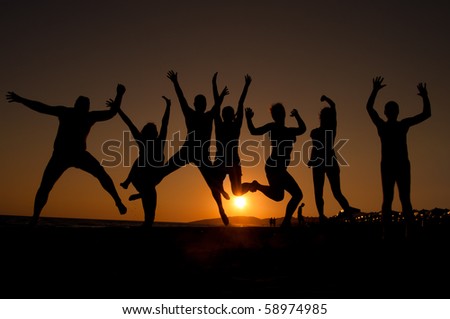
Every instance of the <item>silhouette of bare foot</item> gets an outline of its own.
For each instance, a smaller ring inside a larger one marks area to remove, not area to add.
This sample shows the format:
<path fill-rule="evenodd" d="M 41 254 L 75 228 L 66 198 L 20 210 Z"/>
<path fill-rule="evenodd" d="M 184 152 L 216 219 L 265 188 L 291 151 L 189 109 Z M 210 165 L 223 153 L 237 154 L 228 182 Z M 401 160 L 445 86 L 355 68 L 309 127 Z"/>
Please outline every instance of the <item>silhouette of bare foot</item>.
<path fill-rule="evenodd" d="M 229 223 L 229 220 L 227 216 L 223 210 L 220 210 L 220 215 L 223 222 L 226 227 Z"/>
<path fill-rule="evenodd" d="M 230 198 L 229 194 L 222 188 L 220 191 L 223 197 L 227 200 L 231 199 Z"/>
<path fill-rule="evenodd" d="M 139 193 L 135 194 L 129 196 L 129 201 L 132 201 L 142 198 L 142 195 Z"/>
<path fill-rule="evenodd" d="M 119 202 L 121 203 L 117 203 L 116 206 L 118 207 L 120 215 L 122 215 L 126 214 L 127 210 L 126 206 L 123 203 Z"/>
<path fill-rule="evenodd" d="M 125 182 L 120 183 L 120 186 L 125 189 L 128 189 L 129 183 L 127 181 L 123 181 Z"/>
<path fill-rule="evenodd" d="M 259 184 L 260 186 L 259 181 L 258 183 L 255 179 L 254 182 L 253 180 L 251 184 L 250 182 L 249 191 L 252 192 L 256 192 L 258 189 Z"/>

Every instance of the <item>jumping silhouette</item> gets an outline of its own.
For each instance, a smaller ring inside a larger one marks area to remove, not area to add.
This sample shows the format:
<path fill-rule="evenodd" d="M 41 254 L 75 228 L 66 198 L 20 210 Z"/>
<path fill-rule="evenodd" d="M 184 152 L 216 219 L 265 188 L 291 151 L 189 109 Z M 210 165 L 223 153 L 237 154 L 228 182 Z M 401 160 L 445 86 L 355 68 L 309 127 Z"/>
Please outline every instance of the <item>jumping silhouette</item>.
<path fill-rule="evenodd" d="M 266 159 L 265 166 L 265 172 L 269 185 L 262 185 L 256 180 L 251 183 L 251 191 L 259 190 L 269 198 L 275 201 L 280 201 L 284 199 L 284 193 L 285 189 L 292 196 L 286 207 L 285 216 L 281 226 L 286 227 L 291 225 L 291 219 L 303 196 L 301 189 L 293 177 L 287 171 L 293 146 L 296 140 L 296 136 L 302 135 L 306 130 L 306 125 L 299 115 L 296 109 L 292 110 L 290 116 L 296 119 L 298 127 L 285 127 L 285 120 L 286 114 L 284 106 L 280 103 L 275 103 L 270 109 L 272 117 L 274 121 L 257 128 L 253 124 L 252 120 L 254 113 L 251 108 L 246 108 L 246 116 L 248 128 L 252 135 L 262 135 L 269 132 L 271 143 L 271 155 Z"/>
<path fill-rule="evenodd" d="M 170 113 L 171 100 L 164 96 L 162 97 L 166 102 L 166 108 L 161 122 L 161 126 L 159 134 L 155 123 L 147 123 L 140 132 L 127 115 L 119 107 L 118 114 L 129 128 L 139 148 L 139 155 L 132 167 L 126 180 L 120 184 L 126 189 L 131 182 L 138 192 L 137 194 L 130 196 L 130 200 L 134 200 L 140 198 L 143 206 L 144 214 L 144 220 L 143 227 L 152 227 L 155 218 L 157 203 L 157 194 L 156 187 L 160 180 L 156 171 L 164 165 L 164 150 Z M 109 102 L 110 107 L 114 107 L 114 101 Z"/>
<path fill-rule="evenodd" d="M 170 158 L 165 166 L 161 171 L 160 177 L 161 179 L 170 174 L 179 168 L 191 163 L 198 168 L 210 189 L 214 199 L 218 207 L 220 215 L 224 224 L 228 225 L 229 221 L 222 204 L 221 196 L 223 195 L 228 200 L 229 196 L 223 189 L 223 185 L 218 170 L 214 168 L 210 156 L 210 150 L 213 120 L 221 105 L 225 96 L 229 94 L 227 86 L 222 90 L 221 94 L 215 97 L 214 106 L 208 111 L 206 111 L 207 104 L 206 97 L 201 94 L 196 95 L 194 101 L 194 108 L 190 107 L 185 97 L 178 80 L 178 74 L 171 69 L 166 75 L 173 83 L 185 120 L 187 131 L 187 136 L 185 141 L 181 148 Z M 213 88 L 213 92 L 217 91 L 217 73 L 215 73 L 212 80 Z"/>
<path fill-rule="evenodd" d="M 413 214 L 410 196 L 410 164 L 407 147 L 407 133 L 410 127 L 420 123 L 431 117 L 431 107 L 425 82 L 417 84 L 418 95 L 422 97 L 423 103 L 423 111 L 418 115 L 398 121 L 399 109 L 399 105 L 394 101 L 390 101 L 385 104 L 384 113 L 388 121 L 382 120 L 374 108 L 374 105 L 376 97 L 379 91 L 386 86 L 383 82 L 383 77 L 378 76 L 373 79 L 373 88 L 366 107 L 372 121 L 376 126 L 381 143 L 381 171 L 383 198 L 382 209 L 382 218 L 384 230 L 388 229 L 392 220 L 392 206 L 395 184 L 397 184 L 398 190 L 406 225 L 406 234 L 408 237 L 408 230 L 413 222 Z"/>
<path fill-rule="evenodd" d="M 334 148 L 334 144 L 337 127 L 337 115 L 335 103 L 328 97 L 323 95 L 320 100 L 324 102 L 328 103 L 329 107 L 324 107 L 320 112 L 320 126 L 311 131 L 310 136 L 312 140 L 313 146 L 308 166 L 312 168 L 313 181 L 314 187 L 315 201 L 319 216 L 319 221 L 323 222 L 327 220 L 324 211 L 323 189 L 326 175 L 328 179 L 333 195 L 343 209 L 343 216 L 351 217 L 353 213 L 359 212 L 361 210 L 350 206 L 348 201 L 342 193 L 340 183 L 340 168 L 335 155 Z"/>
<path fill-rule="evenodd" d="M 53 116 L 58 117 L 59 121 L 59 125 L 56 137 L 54 143 L 53 153 L 43 174 L 42 180 L 35 198 L 33 216 L 30 224 L 34 225 L 38 223 L 40 214 L 48 199 L 49 194 L 54 185 L 61 176 L 68 168 L 73 167 L 83 170 L 91 174 L 99 180 L 102 186 L 113 198 L 120 214 L 125 214 L 127 210 L 117 192 L 112 180 L 101 165 L 87 150 L 86 140 L 92 127 L 96 122 L 109 120 L 115 116 L 121 103 L 125 90 L 124 85 L 118 84 L 116 91 L 117 93 L 114 102 L 114 106 L 110 110 L 100 111 L 89 111 L 90 105 L 89 97 L 79 96 L 75 102 L 74 107 L 56 106 L 50 106 L 40 102 L 27 99 L 20 96 L 13 92 L 8 92 L 6 96 L 8 102 L 17 102 L 22 104 L 37 112 Z"/>
<path fill-rule="evenodd" d="M 248 192 L 251 183 L 242 183 L 241 179 L 242 175 L 242 170 L 240 162 L 239 149 L 239 141 L 244 113 L 244 103 L 250 84 L 252 80 L 250 76 L 246 74 L 244 87 L 238 103 L 236 114 L 232 106 L 225 106 L 222 110 L 222 118 L 220 115 L 220 109 L 215 115 L 214 119 L 216 142 L 216 154 L 214 164 L 215 168 L 219 170 L 223 181 L 228 174 L 232 192 L 235 196 L 240 196 Z M 216 85 L 214 92 L 215 100 L 219 99 L 219 93 Z"/>

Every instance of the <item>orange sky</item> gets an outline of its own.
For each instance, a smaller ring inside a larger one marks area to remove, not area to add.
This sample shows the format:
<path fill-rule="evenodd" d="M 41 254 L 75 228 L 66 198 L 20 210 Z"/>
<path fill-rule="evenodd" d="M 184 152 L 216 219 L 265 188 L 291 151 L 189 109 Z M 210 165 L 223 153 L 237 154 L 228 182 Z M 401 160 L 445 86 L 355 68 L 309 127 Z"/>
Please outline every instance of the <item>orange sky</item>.
<path fill-rule="evenodd" d="M 164 108 L 163 94 L 173 101 L 168 137 L 177 132 L 184 136 L 185 126 L 172 84 L 166 77 L 167 70 L 173 69 L 178 72 L 180 83 L 189 102 L 199 93 L 205 94 L 212 106 L 211 77 L 217 70 L 219 87 L 228 86 L 230 93 L 223 104 L 236 107 L 247 72 L 253 79 L 245 104 L 255 110 L 254 124 L 261 125 L 271 121 L 268 109 L 272 103 L 282 102 L 288 110 L 296 107 L 307 125 L 307 132 L 298 138 L 295 150 L 301 152 L 303 143 L 309 139 L 309 132 L 318 125 L 318 113 L 323 105 L 319 98 L 324 93 L 336 101 L 338 113 L 338 138 L 350 140 L 341 151 L 350 166 L 341 168 L 342 190 L 352 205 L 367 211 L 379 211 L 382 200 L 379 169 L 380 145 L 376 130 L 364 109 L 375 76 L 382 75 L 387 85 L 379 94 L 375 107 L 381 114 L 383 105 L 389 100 L 396 100 L 400 106 L 400 118 L 417 114 L 423 107 L 415 86 L 420 82 L 427 82 L 433 117 L 409 131 L 408 140 L 412 172 L 412 199 L 414 208 L 449 207 L 450 172 L 446 164 L 450 154 L 448 126 L 450 115 L 447 93 L 450 86 L 450 45 L 448 41 L 450 5 L 445 1 L 382 1 L 372 2 L 350 1 L 321 1 L 317 3 L 302 1 L 229 1 L 225 3 L 206 1 L 173 2 L 155 1 L 96 1 L 91 3 L 76 1 L 0 1 L 0 31 L 2 42 L 0 88 L 52 105 L 72 106 L 78 95 L 90 96 L 92 109 L 105 109 L 104 101 L 114 96 L 117 83 L 123 83 L 127 88 L 122 107 L 139 128 L 148 122 L 160 123 Z M 4 98 L 0 103 L 2 114 L 0 121 L 0 170 L 3 181 L 0 186 L 0 213 L 30 216 L 36 191 L 50 155 L 58 123 L 56 118 L 36 113 L 19 104 L 8 104 Z M 117 185 L 127 176 L 129 168 L 122 164 L 107 168 L 129 210 L 127 215 L 119 216 L 112 201 L 97 181 L 86 173 L 72 169 L 66 172 L 55 186 L 41 216 L 143 220 L 141 203 L 126 201 L 134 189 L 124 190 Z M 217 208 L 197 169 L 188 165 L 167 177 L 158 187 L 157 221 L 186 221 L 218 217 Z M 246 194 L 247 207 L 239 210 L 230 202 L 224 203 L 228 215 L 252 215 L 262 218 L 283 216 L 289 194 L 283 202 L 274 202 L 257 193 Z M 102 151 L 102 144 L 110 139 L 121 141 L 126 125 L 117 117 L 94 126 L 88 140 L 88 150 L 99 160 L 109 159 Z M 317 216 L 313 195 L 311 171 L 302 163 L 289 169 L 304 193 L 305 216 Z M 262 158 L 259 165 L 243 166 L 243 180 L 266 182 Z M 340 208 L 325 183 L 325 211 L 328 216 L 334 215 Z M 240 141 L 264 139 L 250 136 L 244 121 Z M 397 192 L 393 209 L 400 209 Z M 295 125 L 295 121 L 288 117 L 286 125 Z M 224 187 L 231 193 L 227 180 Z"/>

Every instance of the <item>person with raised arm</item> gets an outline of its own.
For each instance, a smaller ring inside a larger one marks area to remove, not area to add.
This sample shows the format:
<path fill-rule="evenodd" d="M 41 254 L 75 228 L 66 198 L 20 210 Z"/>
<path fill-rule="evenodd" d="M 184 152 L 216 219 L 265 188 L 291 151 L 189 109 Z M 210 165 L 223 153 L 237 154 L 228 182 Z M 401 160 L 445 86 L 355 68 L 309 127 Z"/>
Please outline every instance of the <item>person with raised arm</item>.
<path fill-rule="evenodd" d="M 73 167 L 86 171 L 98 179 L 102 186 L 112 197 L 121 215 L 125 214 L 127 210 L 120 197 L 111 178 L 100 164 L 87 150 L 86 140 L 91 129 L 94 124 L 101 121 L 106 121 L 114 117 L 117 114 L 126 88 L 122 85 L 118 83 L 113 107 L 109 110 L 97 111 L 89 111 L 90 107 L 90 101 L 88 97 L 83 96 L 79 96 L 74 103 L 74 107 L 58 106 L 50 106 L 41 102 L 24 98 L 13 92 L 8 92 L 6 96 L 8 102 L 15 102 L 20 103 L 37 112 L 57 117 L 59 121 L 59 125 L 56 137 L 54 143 L 53 153 L 46 167 L 39 187 L 35 198 L 33 215 L 30 224 L 35 225 L 38 223 L 41 212 L 48 200 L 49 194 L 56 182 L 68 168 Z"/>
<path fill-rule="evenodd" d="M 291 226 L 291 220 L 294 213 L 303 198 L 303 194 L 298 184 L 287 170 L 290 163 L 292 150 L 297 136 L 304 134 L 306 131 L 306 125 L 295 108 L 291 111 L 290 116 L 295 118 L 297 122 L 297 127 L 286 127 L 285 123 L 286 113 L 284 106 L 280 102 L 272 105 L 270 109 L 271 115 L 274 121 L 259 127 L 255 127 L 252 120 L 255 112 L 250 108 L 246 108 L 245 112 L 246 116 L 248 129 L 252 135 L 262 135 L 269 132 L 271 144 L 271 153 L 265 163 L 265 172 L 269 185 L 262 185 L 256 180 L 251 183 L 251 191 L 260 191 L 269 198 L 275 201 L 280 201 L 284 199 L 284 192 L 286 191 L 292 196 L 286 207 L 285 214 L 281 227 L 287 227 Z M 299 214 L 299 222 L 303 222 L 303 216 Z"/>
<path fill-rule="evenodd" d="M 325 102 L 329 105 L 321 109 L 320 114 L 320 126 L 312 130 L 310 134 L 313 146 L 308 166 L 312 168 L 315 201 L 319 216 L 319 221 L 323 222 L 327 220 L 324 211 L 323 189 L 326 175 L 328 179 L 333 195 L 340 205 L 343 210 L 343 216 L 351 218 L 354 213 L 360 212 L 360 209 L 351 207 L 346 197 L 342 194 L 340 182 L 340 168 L 334 150 L 334 144 L 337 128 L 337 114 L 335 102 L 327 96 L 322 95 L 320 101 Z"/>
<path fill-rule="evenodd" d="M 162 96 L 166 103 L 165 111 L 161 123 L 161 127 L 159 133 L 155 124 L 150 122 L 144 125 L 140 132 L 130 119 L 120 107 L 118 110 L 118 114 L 129 128 L 139 148 L 139 155 L 132 167 L 126 180 L 120 184 L 126 189 L 131 182 L 139 193 L 130 196 L 130 200 L 141 199 L 144 212 L 144 221 L 142 226 L 149 227 L 153 225 L 156 213 L 157 201 L 157 192 L 156 187 L 160 181 L 157 174 L 159 169 L 164 166 L 165 162 L 164 151 L 170 114 L 171 100 L 164 96 Z M 108 105 L 115 108 L 114 101 L 110 100 Z"/>
<path fill-rule="evenodd" d="M 409 128 L 422 122 L 431 117 L 431 107 L 426 84 L 422 83 L 417 84 L 418 94 L 422 99 L 423 105 L 422 112 L 414 116 L 398 120 L 399 110 L 399 105 L 394 101 L 389 101 L 385 104 L 384 111 L 387 120 L 382 119 L 374 108 L 376 98 L 379 91 L 386 86 L 383 82 L 383 77 L 378 76 L 372 79 L 372 91 L 367 102 L 366 108 L 370 118 L 376 127 L 381 143 L 381 174 L 383 198 L 382 209 L 382 220 L 384 233 L 388 232 L 392 221 L 392 206 L 395 184 L 397 184 L 399 196 L 402 208 L 402 214 L 406 223 L 406 230 L 405 234 L 408 238 L 414 219 L 412 205 L 410 196 L 411 178 L 407 142 L 407 135 Z"/>
<path fill-rule="evenodd" d="M 214 167 L 220 171 L 223 181 L 228 174 L 233 195 L 240 196 L 248 192 L 250 187 L 250 183 L 242 183 L 242 171 L 239 153 L 239 141 L 244 113 L 244 102 L 252 79 L 248 74 L 244 76 L 245 84 L 239 100 L 236 114 L 232 106 L 225 106 L 222 110 L 222 117 L 219 110 L 215 115 L 214 119 L 216 143 L 216 151 Z M 214 92 L 215 99 L 219 99 L 219 95 L 216 85 Z"/>
<path fill-rule="evenodd" d="M 189 105 L 185 97 L 178 80 L 178 74 L 171 69 L 166 75 L 173 83 L 181 109 L 183 113 L 187 130 L 187 135 L 184 143 L 178 151 L 169 159 L 160 176 L 161 179 L 170 174 L 179 168 L 191 163 L 195 165 L 199 170 L 206 182 L 218 207 L 220 215 L 224 225 L 228 225 L 229 221 L 222 204 L 222 196 L 229 200 L 229 195 L 224 191 L 222 182 L 218 173 L 218 170 L 214 169 L 213 164 L 210 158 L 210 151 L 213 120 L 221 105 L 225 96 L 229 94 L 228 88 L 226 86 L 219 95 L 215 99 L 213 107 L 208 111 L 206 111 L 207 103 L 206 97 L 201 94 L 196 95 L 194 99 L 194 109 Z M 212 78 L 213 91 L 217 89 L 217 71 Z"/>

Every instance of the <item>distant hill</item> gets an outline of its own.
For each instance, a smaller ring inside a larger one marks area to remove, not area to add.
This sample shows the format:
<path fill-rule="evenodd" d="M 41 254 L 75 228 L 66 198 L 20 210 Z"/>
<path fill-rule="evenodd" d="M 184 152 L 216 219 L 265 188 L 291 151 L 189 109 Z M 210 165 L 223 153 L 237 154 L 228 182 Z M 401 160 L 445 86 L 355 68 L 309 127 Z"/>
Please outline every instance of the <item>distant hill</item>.
<path fill-rule="evenodd" d="M 229 216 L 230 226 L 256 226 L 254 227 L 268 226 L 269 224 L 268 219 L 261 219 L 256 217 L 250 216 Z M 206 219 L 190 222 L 188 224 L 195 225 L 221 226 L 223 225 L 221 218 L 215 218 L 211 219 Z"/>
<path fill-rule="evenodd" d="M 243 226 L 264 227 L 271 225 L 269 222 L 270 218 L 261 219 L 256 217 L 250 216 L 229 216 L 229 220 L 230 222 L 229 226 L 234 226 L 239 227 Z M 212 226 L 223 226 L 223 222 L 222 222 L 221 218 L 214 218 L 212 219 L 206 219 L 190 222 L 187 224 L 201 226 L 199 225 Z M 305 217 L 305 221 L 311 223 L 318 222 L 318 218 L 314 217 Z M 283 220 L 283 216 L 279 218 L 276 218 L 276 225 L 280 225 Z M 292 223 L 294 225 L 298 222 L 296 217 L 292 217 Z"/>

